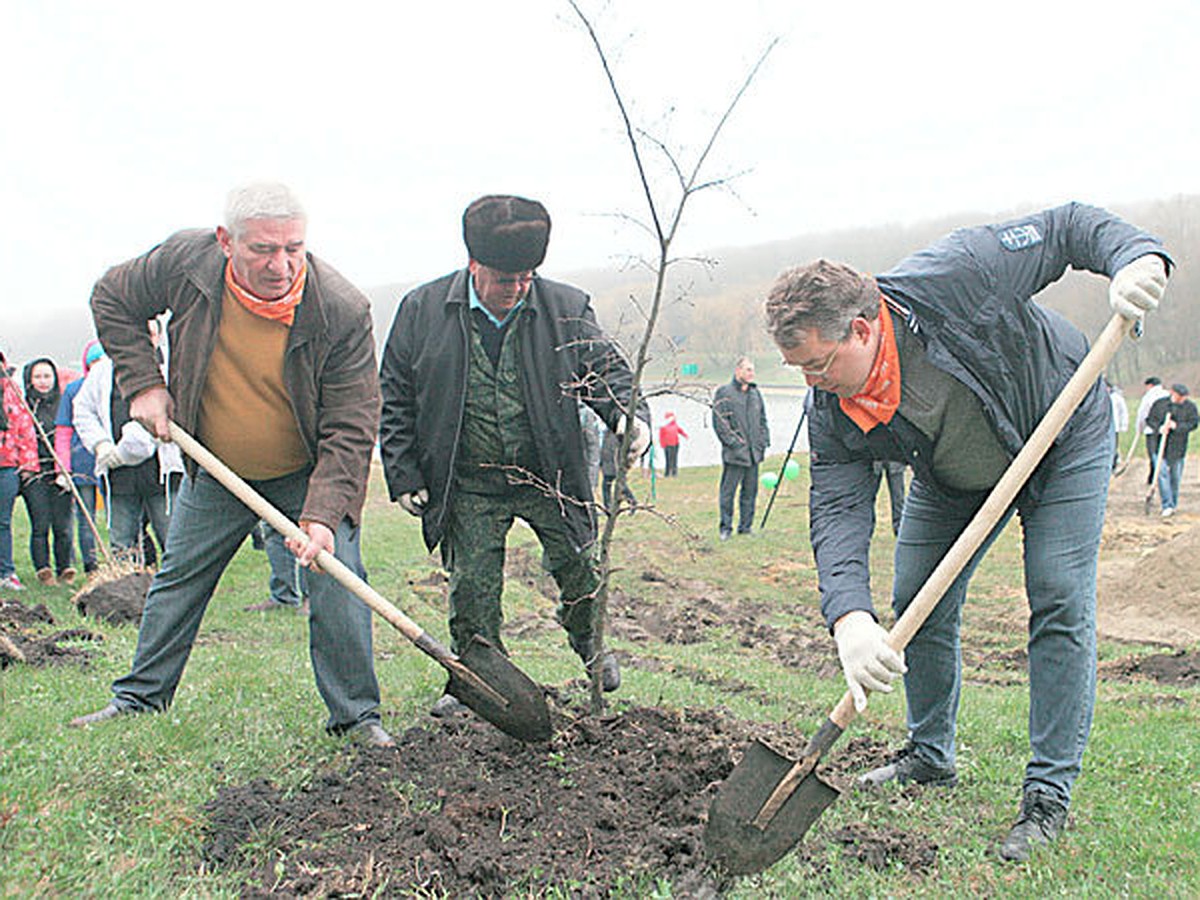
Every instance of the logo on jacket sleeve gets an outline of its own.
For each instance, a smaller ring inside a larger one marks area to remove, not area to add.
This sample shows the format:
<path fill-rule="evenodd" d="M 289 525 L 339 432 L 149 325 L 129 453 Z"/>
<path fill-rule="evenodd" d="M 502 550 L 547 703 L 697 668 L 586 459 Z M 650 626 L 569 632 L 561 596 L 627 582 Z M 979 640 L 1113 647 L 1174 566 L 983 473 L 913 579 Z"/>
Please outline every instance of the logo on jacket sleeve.
<path fill-rule="evenodd" d="M 1005 248 L 1010 251 L 1018 251 L 1035 246 L 1043 241 L 1043 237 L 1035 224 L 1027 223 L 1006 228 L 998 233 L 998 239 Z"/>

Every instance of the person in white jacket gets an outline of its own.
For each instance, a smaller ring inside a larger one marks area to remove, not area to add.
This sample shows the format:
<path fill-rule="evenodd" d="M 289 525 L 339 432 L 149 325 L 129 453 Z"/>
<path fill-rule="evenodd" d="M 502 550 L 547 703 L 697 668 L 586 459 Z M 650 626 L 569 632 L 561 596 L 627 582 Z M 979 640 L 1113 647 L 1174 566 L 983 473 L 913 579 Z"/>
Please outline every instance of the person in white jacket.
<path fill-rule="evenodd" d="M 1147 424 L 1147 418 L 1150 409 L 1157 400 L 1169 396 L 1169 391 L 1163 386 L 1160 378 L 1156 376 L 1150 376 L 1145 379 L 1143 386 L 1144 393 L 1139 403 L 1135 421 L 1135 429 L 1137 433 L 1145 435 L 1145 447 L 1149 463 L 1146 484 L 1153 484 L 1156 474 L 1154 470 L 1158 445 L 1158 435 Z"/>
<path fill-rule="evenodd" d="M 115 553 L 131 553 L 138 547 L 143 521 L 147 521 L 154 532 L 160 548 L 164 546 L 170 517 L 170 507 L 184 470 L 180 449 L 172 443 L 158 441 L 137 422 L 129 418 L 128 403 L 113 388 L 112 361 L 105 356 L 92 367 L 74 401 L 73 424 L 82 443 L 96 457 L 95 474 L 104 491 L 111 546 Z"/>

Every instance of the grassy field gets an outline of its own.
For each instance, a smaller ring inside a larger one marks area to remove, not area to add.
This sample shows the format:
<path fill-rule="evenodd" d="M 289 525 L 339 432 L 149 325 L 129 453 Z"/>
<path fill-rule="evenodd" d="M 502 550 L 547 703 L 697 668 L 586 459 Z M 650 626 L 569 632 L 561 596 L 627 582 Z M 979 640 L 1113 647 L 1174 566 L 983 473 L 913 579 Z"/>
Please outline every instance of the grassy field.
<path fill-rule="evenodd" d="M 104 705 L 112 678 L 126 672 L 136 643 L 136 627 L 81 623 L 64 588 L 30 587 L 19 600 L 47 604 L 61 629 L 83 625 L 105 636 L 102 644 L 77 643 L 95 653 L 91 666 L 9 667 L 0 673 L 0 896 L 233 896 L 237 873 L 210 871 L 202 861 L 203 806 L 220 787 L 263 778 L 285 787 L 299 787 L 352 751 L 323 732 L 324 709 L 312 683 L 304 619 L 289 613 L 251 614 L 241 608 L 266 596 L 267 559 L 245 546 L 213 599 L 174 704 L 169 711 L 83 732 L 65 728 L 68 718 Z M 954 791 L 844 795 L 805 839 L 824 849 L 816 860 L 789 856 L 763 875 L 743 879 L 731 893 L 737 897 L 1046 897 L 1200 897 L 1200 690 L 1102 678 L 1094 730 L 1071 812 L 1071 828 L 1053 848 L 1023 865 L 1002 864 L 995 850 L 1015 815 L 1026 753 L 1027 684 L 1022 668 L 1005 661 L 1024 645 L 1018 525 L 1010 526 L 982 565 L 964 616 L 965 686 L 960 717 L 960 786 Z M 716 469 L 684 469 L 680 478 L 656 483 L 656 508 L 674 521 L 644 512 L 621 521 L 615 583 L 629 602 L 666 611 L 678 604 L 670 583 L 704 584 L 731 609 L 747 603 L 777 632 L 822 635 L 807 527 L 805 479 L 784 483 L 766 531 L 724 543 L 716 542 Z M 746 720 L 794 722 L 807 732 L 816 727 L 844 689 L 841 679 L 778 663 L 766 646 L 748 646 L 734 628 L 715 625 L 696 643 L 613 640 L 630 659 L 654 658 L 669 665 L 627 665 L 618 704 L 725 707 Z M 446 637 L 442 595 L 427 583 L 439 567 L 422 547 L 416 523 L 386 501 L 377 478 L 365 513 L 364 552 L 372 583 L 436 636 Z M 384 725 L 397 732 L 421 721 L 444 684 L 443 671 L 376 618 L 377 671 L 383 692 Z M 926 838 L 938 846 L 937 862 L 928 872 L 865 866 L 822 837 L 859 822 Z M 537 681 L 556 684 L 578 676 L 578 666 L 559 631 L 508 642 L 515 660 Z M 903 700 L 878 696 L 847 734 L 899 745 L 904 739 Z M 505 595 L 507 616 L 551 616 L 549 600 L 516 578 Z M 885 526 L 876 536 L 874 589 L 883 610 L 890 582 L 891 533 Z M 1102 661 L 1158 649 L 1101 642 Z M 518 525 L 510 541 L 535 553 L 532 533 Z M 25 559 L 26 527 L 17 516 L 17 560 Z M 635 473 L 632 487 L 645 498 L 651 483 Z M 886 491 L 880 493 L 879 518 L 886 523 Z M 668 575 L 666 580 L 645 579 L 647 571 Z M 757 690 L 724 690 L 736 682 Z"/>

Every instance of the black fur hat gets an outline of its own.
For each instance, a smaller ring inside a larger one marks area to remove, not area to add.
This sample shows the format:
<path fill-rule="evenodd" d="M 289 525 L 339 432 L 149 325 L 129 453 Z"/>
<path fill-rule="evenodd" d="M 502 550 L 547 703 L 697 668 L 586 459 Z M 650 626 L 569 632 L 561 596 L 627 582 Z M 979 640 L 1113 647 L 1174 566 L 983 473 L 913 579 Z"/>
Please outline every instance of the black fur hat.
<path fill-rule="evenodd" d="M 543 205 L 536 201 L 511 195 L 487 195 L 472 202 L 463 213 L 463 237 L 471 258 L 484 265 L 508 273 L 535 270 L 545 258 L 551 224 L 549 214 Z"/>

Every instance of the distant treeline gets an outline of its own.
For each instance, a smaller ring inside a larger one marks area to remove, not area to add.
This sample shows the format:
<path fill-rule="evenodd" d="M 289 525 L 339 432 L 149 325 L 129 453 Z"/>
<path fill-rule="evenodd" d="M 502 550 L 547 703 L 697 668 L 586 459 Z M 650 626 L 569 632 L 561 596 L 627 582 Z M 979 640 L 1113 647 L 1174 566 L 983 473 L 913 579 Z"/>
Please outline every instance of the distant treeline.
<path fill-rule="evenodd" d="M 1028 206 L 1000 212 L 967 212 L 908 225 L 892 224 L 805 235 L 757 246 L 718 248 L 701 254 L 712 264 L 682 263 L 674 267 L 658 328 L 651 374 L 655 378 L 691 377 L 679 367 L 695 363 L 702 379 L 722 380 L 728 377 L 737 354 L 755 353 L 761 381 L 772 382 L 781 378 L 773 361 L 778 356 L 762 328 L 761 301 L 772 280 L 785 267 L 822 256 L 843 261 L 866 271 L 884 271 L 909 254 L 959 227 L 1006 220 L 1041 207 Z M 1110 380 L 1132 389 L 1148 372 L 1169 380 L 1185 380 L 1200 387 L 1200 275 L 1192 264 L 1200 226 L 1200 196 L 1182 195 L 1170 199 L 1109 207 L 1117 213 L 1162 238 L 1177 263 L 1162 309 L 1150 317 L 1144 338 L 1124 344 L 1109 369 Z M 642 308 L 648 303 L 652 282 L 644 267 L 626 270 L 596 270 L 562 273 L 547 269 L 547 276 L 572 282 L 591 292 L 601 323 L 631 348 L 643 328 Z M 1085 273 L 1070 272 L 1038 298 L 1065 315 L 1093 338 L 1110 317 L 1105 280 Z M 378 340 L 382 341 L 405 285 L 391 285 L 371 289 Z"/>

